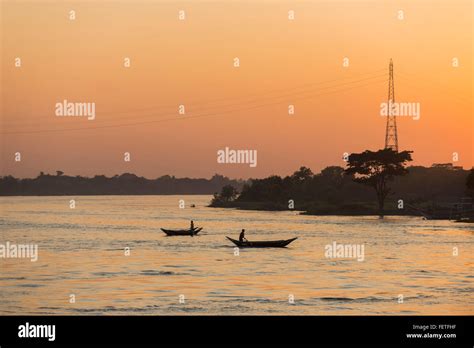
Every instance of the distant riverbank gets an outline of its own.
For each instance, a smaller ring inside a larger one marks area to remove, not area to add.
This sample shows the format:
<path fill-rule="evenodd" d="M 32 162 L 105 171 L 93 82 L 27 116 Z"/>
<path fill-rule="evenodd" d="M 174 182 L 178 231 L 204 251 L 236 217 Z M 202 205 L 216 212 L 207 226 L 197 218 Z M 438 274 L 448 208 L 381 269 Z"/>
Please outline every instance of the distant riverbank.
<path fill-rule="evenodd" d="M 300 215 L 319 216 L 378 216 L 379 214 L 376 205 L 371 202 L 365 202 L 349 203 L 338 205 L 333 205 L 322 202 L 316 202 L 297 205 L 292 209 L 284 204 L 273 202 L 244 202 L 238 201 L 224 202 L 213 200 L 208 206 L 214 208 L 228 208 L 242 210 L 269 211 L 297 211 Z M 384 209 L 384 215 L 389 216 L 419 216 L 429 220 L 452 220 L 460 222 L 470 223 L 474 223 L 474 213 L 472 210 L 472 203 L 469 203 L 470 209 L 461 211 L 456 209 L 465 209 L 460 207 L 459 203 L 452 203 L 434 204 L 431 202 L 419 203 L 416 207 L 409 204 L 400 209 L 395 203 L 389 203 Z"/>
<path fill-rule="evenodd" d="M 247 202 L 234 201 L 230 202 L 212 202 L 208 207 L 219 208 L 232 208 L 242 210 L 271 211 L 298 211 L 302 215 L 306 215 L 357 216 L 375 216 L 379 214 L 375 205 L 370 203 L 351 203 L 340 205 L 333 205 L 320 203 L 312 204 L 308 203 L 300 206 L 296 205 L 293 209 L 289 208 L 288 204 L 284 204 L 273 202 Z M 420 216 L 420 213 L 412 210 L 404 209 L 398 209 L 394 206 L 388 206 L 385 210 L 385 215 L 400 216 Z"/>
<path fill-rule="evenodd" d="M 66 175 L 61 171 L 57 171 L 56 175 L 46 174 L 42 172 L 35 178 L 16 178 L 12 176 L 6 176 L 0 177 L 0 196 L 75 196 L 112 195 L 210 195 L 221 190 L 226 185 L 231 185 L 239 190 L 246 181 L 232 179 L 216 174 L 211 179 L 199 178 L 176 178 L 175 176 L 165 175 L 155 179 L 149 179 L 129 173 L 107 177 L 103 175 L 97 175 L 93 177 L 72 176 Z"/>

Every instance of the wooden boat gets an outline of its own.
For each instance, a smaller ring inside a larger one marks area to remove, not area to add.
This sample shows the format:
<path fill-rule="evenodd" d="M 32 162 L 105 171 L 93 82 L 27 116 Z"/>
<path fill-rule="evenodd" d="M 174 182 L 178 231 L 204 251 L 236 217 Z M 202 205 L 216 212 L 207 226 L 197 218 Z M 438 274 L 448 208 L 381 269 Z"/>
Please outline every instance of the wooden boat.
<path fill-rule="evenodd" d="M 234 243 L 236 245 L 243 248 L 246 247 L 262 248 L 267 247 L 285 247 L 292 242 L 298 238 L 294 238 L 286 240 L 266 241 L 247 241 L 242 242 L 238 240 L 233 239 L 229 237 L 225 237 Z"/>
<path fill-rule="evenodd" d="M 189 235 L 189 236 L 193 235 L 197 235 L 202 229 L 202 227 L 201 227 L 190 230 L 192 229 L 180 230 L 172 230 L 161 228 L 162 231 L 169 236 L 184 236 Z"/>

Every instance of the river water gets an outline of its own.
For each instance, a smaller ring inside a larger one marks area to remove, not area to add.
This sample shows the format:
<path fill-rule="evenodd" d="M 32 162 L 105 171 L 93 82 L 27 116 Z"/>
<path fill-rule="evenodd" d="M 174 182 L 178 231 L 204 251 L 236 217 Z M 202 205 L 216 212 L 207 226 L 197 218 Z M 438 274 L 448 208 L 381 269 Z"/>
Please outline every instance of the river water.
<path fill-rule="evenodd" d="M 34 262 L 25 258 L 0 258 L 0 314 L 133 315 L 222 315 L 285 315 L 474 314 L 474 225 L 444 221 L 427 221 L 417 217 L 388 217 L 383 220 L 373 217 L 303 216 L 295 212 L 265 212 L 207 208 L 211 196 L 83 196 L 79 197 L 0 197 L 0 244 L 38 244 L 38 260 Z M 236 249 L 224 236 L 238 237 L 241 228 L 246 228 L 248 240 L 285 239 L 299 237 L 289 247 L 281 249 Z M 353 258 L 326 258 L 325 246 L 334 244 L 354 244 L 365 247 L 363 262 Z M 197 237 L 167 237 L 159 228 L 185 228 L 191 219 L 204 228 Z M 76 199 L 76 208 L 70 209 L 70 199 Z M 184 199 L 186 207 L 179 209 L 179 199 Z"/>

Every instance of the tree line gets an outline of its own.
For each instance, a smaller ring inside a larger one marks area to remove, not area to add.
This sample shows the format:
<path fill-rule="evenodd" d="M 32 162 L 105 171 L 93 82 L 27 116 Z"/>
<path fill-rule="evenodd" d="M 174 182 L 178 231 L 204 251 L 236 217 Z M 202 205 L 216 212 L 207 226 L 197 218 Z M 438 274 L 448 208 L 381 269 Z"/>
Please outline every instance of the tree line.
<path fill-rule="evenodd" d="M 155 179 L 149 179 L 132 174 L 126 173 L 109 177 L 102 175 L 97 175 L 91 178 L 80 176 L 72 176 L 64 175 L 64 171 L 57 171 L 55 175 L 47 174 L 42 172 L 35 178 L 20 179 L 12 176 L 4 176 L 0 177 L 0 196 L 35 195 L 41 196 L 46 195 L 136 195 L 185 194 L 211 194 L 222 189 L 223 186 L 230 185 L 238 189 L 243 188 L 244 180 L 235 180 L 216 174 L 210 179 L 177 178 L 173 176 L 166 175 Z"/>
<path fill-rule="evenodd" d="M 466 195 L 473 197 L 474 187 L 474 177 L 473 170 L 468 171 L 450 164 L 438 164 L 428 168 L 420 166 L 406 166 L 411 160 L 411 151 L 396 152 L 390 149 L 367 151 L 349 156 L 346 167 L 330 166 L 315 175 L 308 167 L 302 167 L 291 175 L 284 177 L 274 175 L 263 179 L 252 179 L 239 190 L 231 185 L 226 185 L 221 192 L 214 195 L 211 206 L 218 207 L 237 207 L 245 209 L 284 210 L 292 209 L 305 211 L 309 214 L 344 214 L 353 215 L 378 214 L 382 216 L 387 213 L 403 215 L 407 214 L 407 207 L 417 206 L 421 208 L 457 202 L 462 197 Z"/>

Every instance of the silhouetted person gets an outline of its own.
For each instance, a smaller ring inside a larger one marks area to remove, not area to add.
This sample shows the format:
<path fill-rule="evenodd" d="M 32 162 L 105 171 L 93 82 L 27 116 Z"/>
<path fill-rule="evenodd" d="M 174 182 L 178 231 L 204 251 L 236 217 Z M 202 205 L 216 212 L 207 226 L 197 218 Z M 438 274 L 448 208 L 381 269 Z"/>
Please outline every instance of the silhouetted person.
<path fill-rule="evenodd" d="M 194 236 L 194 223 L 192 219 L 190 223 L 191 236 Z"/>
<path fill-rule="evenodd" d="M 242 232 L 240 233 L 239 240 L 241 242 L 247 242 L 247 239 L 245 237 L 245 229 L 242 229 Z"/>

